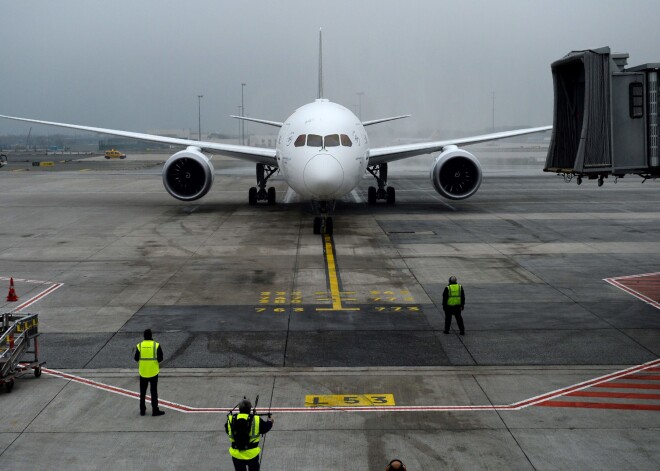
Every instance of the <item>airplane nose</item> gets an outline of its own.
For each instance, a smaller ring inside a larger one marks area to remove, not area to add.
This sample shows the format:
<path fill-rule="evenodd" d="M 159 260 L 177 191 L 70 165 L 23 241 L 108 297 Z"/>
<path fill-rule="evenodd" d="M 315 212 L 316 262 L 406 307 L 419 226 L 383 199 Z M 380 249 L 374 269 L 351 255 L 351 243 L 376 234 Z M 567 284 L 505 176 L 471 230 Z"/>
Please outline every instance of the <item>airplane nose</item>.
<path fill-rule="evenodd" d="M 344 178 L 344 174 L 343 169 L 339 161 L 330 154 L 319 154 L 315 156 L 306 164 L 303 175 L 305 184 L 309 192 L 316 197 L 321 198 L 326 197 L 330 197 L 341 188 Z"/>

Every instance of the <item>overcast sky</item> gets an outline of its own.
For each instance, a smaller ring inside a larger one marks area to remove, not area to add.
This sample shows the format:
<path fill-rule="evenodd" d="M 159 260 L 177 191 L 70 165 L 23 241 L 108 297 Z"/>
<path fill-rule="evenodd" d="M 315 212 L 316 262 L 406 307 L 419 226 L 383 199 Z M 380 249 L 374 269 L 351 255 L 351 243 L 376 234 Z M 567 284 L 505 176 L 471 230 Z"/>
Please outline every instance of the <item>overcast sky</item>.
<path fill-rule="evenodd" d="M 300 106 L 317 98 L 318 29 L 323 28 L 325 97 L 357 111 L 358 91 L 362 94 L 362 116 L 364 120 L 399 114 L 413 114 L 412 118 L 383 126 L 403 134 L 478 130 L 491 127 L 492 96 L 495 92 L 495 125 L 543 125 L 552 123 L 553 96 L 550 64 L 570 51 L 609 46 L 616 52 L 629 52 L 629 66 L 660 61 L 660 2 L 656 0 L 445 0 L 411 1 L 391 0 L 329 1 L 115 0 L 108 2 L 81 0 L 0 1 L 0 114 L 138 131 L 172 128 L 197 128 L 198 94 L 202 94 L 202 131 L 238 132 L 238 124 L 227 115 L 237 113 L 241 98 L 241 82 L 245 82 L 245 108 L 249 116 L 282 121 Z M 0 133 L 27 132 L 28 126 L 0 120 Z M 53 128 L 36 129 L 32 132 L 53 133 Z M 258 124 L 249 127 L 259 133 Z"/>

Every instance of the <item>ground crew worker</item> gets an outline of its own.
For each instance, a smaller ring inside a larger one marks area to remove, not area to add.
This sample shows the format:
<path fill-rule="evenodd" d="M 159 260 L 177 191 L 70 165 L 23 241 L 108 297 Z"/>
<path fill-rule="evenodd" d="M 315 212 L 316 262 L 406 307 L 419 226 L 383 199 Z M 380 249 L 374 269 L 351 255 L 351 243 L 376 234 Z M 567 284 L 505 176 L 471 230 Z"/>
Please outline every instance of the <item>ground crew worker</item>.
<path fill-rule="evenodd" d="M 229 414 L 225 427 L 231 443 L 229 450 L 236 471 L 259 471 L 260 467 L 259 456 L 261 450 L 259 447 L 260 435 L 269 432 L 273 425 L 274 421 L 270 416 L 266 422 L 260 417 L 252 414 L 252 406 L 249 400 L 244 399 L 238 404 L 239 414 Z"/>
<path fill-rule="evenodd" d="M 451 325 L 452 315 L 456 317 L 460 332 L 460 335 L 465 335 L 465 332 L 463 320 L 461 312 L 464 308 L 465 302 L 465 296 L 463 287 L 457 283 L 457 277 L 452 275 L 448 280 L 448 284 L 445 288 L 443 294 L 443 308 L 445 315 L 445 324 L 444 333 L 449 335 L 449 330 Z"/>
<path fill-rule="evenodd" d="M 154 341 L 152 337 L 152 332 L 149 328 L 144 331 L 144 340 L 137 345 L 134 357 L 135 361 L 138 361 L 140 380 L 140 416 L 146 415 L 146 408 L 145 399 L 147 387 L 150 384 L 150 390 L 152 410 L 152 416 L 160 416 L 166 413 L 158 408 L 158 395 L 157 388 L 159 369 L 159 364 L 163 359 L 163 353 L 159 343 Z"/>
<path fill-rule="evenodd" d="M 398 459 L 394 459 L 389 463 L 385 469 L 385 471 L 406 471 L 406 468 L 402 461 Z"/>

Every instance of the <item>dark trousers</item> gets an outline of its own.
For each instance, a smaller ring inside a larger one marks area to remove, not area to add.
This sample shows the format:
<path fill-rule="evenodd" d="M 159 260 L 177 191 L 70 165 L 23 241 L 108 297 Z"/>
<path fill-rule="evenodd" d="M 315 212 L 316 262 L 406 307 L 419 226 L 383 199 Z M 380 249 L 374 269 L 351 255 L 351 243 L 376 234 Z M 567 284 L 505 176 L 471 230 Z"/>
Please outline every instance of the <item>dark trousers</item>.
<path fill-rule="evenodd" d="M 457 322 L 460 332 L 463 333 L 465 332 L 463 320 L 460 306 L 456 307 L 453 307 L 445 309 L 445 332 L 449 331 L 451 324 L 452 319 L 452 315 L 456 317 Z"/>
<path fill-rule="evenodd" d="M 231 457 L 234 465 L 235 471 L 260 471 L 259 455 L 258 455 L 252 459 L 248 460 L 242 460 Z"/>
<path fill-rule="evenodd" d="M 145 378 L 140 376 L 140 411 L 144 412 L 146 409 L 145 398 L 148 384 L 150 386 L 150 391 L 151 399 L 152 411 L 158 411 L 158 390 L 157 392 L 158 375 L 154 376 L 155 377 Z"/>

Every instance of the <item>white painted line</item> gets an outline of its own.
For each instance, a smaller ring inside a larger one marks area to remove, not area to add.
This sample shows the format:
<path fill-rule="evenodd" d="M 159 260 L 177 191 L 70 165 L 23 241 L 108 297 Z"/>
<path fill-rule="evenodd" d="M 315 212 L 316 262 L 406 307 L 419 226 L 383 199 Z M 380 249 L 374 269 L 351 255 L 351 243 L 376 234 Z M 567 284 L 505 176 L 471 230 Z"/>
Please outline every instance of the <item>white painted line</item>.
<path fill-rule="evenodd" d="M 18 312 L 28 307 L 42 299 L 56 290 L 60 288 L 64 284 L 60 283 L 55 283 L 38 294 L 16 307 L 12 312 Z"/>
<path fill-rule="evenodd" d="M 31 280 L 11 277 L 6 277 L 2 276 L 0 280 L 8 281 L 12 278 L 15 283 L 46 284 L 50 284 L 51 285 L 16 307 L 11 309 L 11 305 L 5 306 L 10 309 L 10 312 L 16 313 L 36 303 L 60 288 L 64 284 L 60 283 L 55 283 L 47 281 Z"/>
<path fill-rule="evenodd" d="M 353 196 L 355 202 L 359 204 L 365 202 L 355 188 L 351 191 L 351 195 Z"/>
<path fill-rule="evenodd" d="M 521 401 L 507 405 L 441 406 L 378 406 L 356 407 L 273 407 L 269 410 L 273 413 L 314 413 L 337 412 L 432 412 L 455 411 L 516 411 L 551 400 L 557 397 L 594 386 L 637 372 L 660 365 L 660 358 L 655 360 L 556 390 Z M 139 399 L 139 393 L 85 378 L 46 368 L 42 368 L 43 373 L 81 384 L 127 397 Z M 165 400 L 159 399 L 159 406 L 185 413 L 228 413 L 233 407 L 192 407 Z M 147 395 L 147 400 L 151 399 Z"/>
<path fill-rule="evenodd" d="M 622 284 L 617 280 L 625 280 L 638 278 L 642 278 L 652 276 L 656 276 L 660 275 L 660 272 L 654 272 L 656 273 L 651 273 L 635 275 L 617 277 L 602 279 L 606 282 L 624 291 L 642 301 L 656 308 L 660 309 L 660 302 L 657 301 L 633 289 Z"/>

